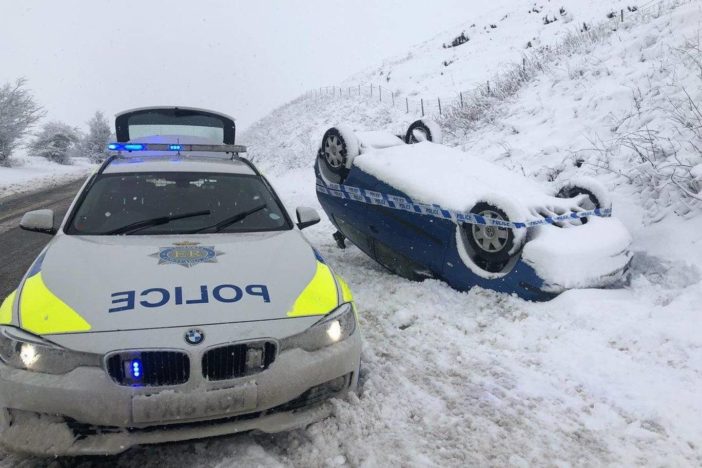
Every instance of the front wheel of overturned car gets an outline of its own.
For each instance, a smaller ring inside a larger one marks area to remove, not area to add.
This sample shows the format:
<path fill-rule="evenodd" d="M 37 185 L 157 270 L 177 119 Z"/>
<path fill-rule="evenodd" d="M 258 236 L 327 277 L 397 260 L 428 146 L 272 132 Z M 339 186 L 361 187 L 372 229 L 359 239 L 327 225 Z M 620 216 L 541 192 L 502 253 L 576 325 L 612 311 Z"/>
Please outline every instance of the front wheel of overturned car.
<path fill-rule="evenodd" d="M 348 169 L 349 161 L 359 154 L 359 145 L 358 140 L 352 130 L 344 126 L 339 126 L 328 129 L 324 134 L 318 156 L 327 169 L 337 176 L 344 178 L 348 173 Z"/>
<path fill-rule="evenodd" d="M 472 259 L 479 268 L 492 273 L 500 272 L 505 269 L 516 254 L 514 249 L 516 236 L 513 228 L 505 227 L 492 224 L 490 220 L 509 222 L 509 218 L 503 210 L 486 202 L 479 202 L 471 209 L 471 213 L 478 216 L 478 220 L 484 219 L 486 223 L 471 224 L 465 223 L 462 226 L 464 237 L 469 245 Z"/>
<path fill-rule="evenodd" d="M 432 120 L 424 118 L 426 119 L 421 119 L 414 122 L 410 125 L 406 133 L 404 140 L 406 144 L 413 144 L 425 141 L 441 144 L 442 142 L 442 134 L 440 126 Z"/>

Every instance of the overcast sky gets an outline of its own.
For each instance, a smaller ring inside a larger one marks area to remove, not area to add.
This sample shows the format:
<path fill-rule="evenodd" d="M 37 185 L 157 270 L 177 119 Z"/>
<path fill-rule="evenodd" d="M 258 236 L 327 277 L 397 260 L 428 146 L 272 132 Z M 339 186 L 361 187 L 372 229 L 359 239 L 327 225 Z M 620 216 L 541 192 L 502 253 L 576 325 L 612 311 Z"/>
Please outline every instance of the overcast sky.
<path fill-rule="evenodd" d="M 213 0 L 46 0 L 40 1 L 0 0 L 0 84 L 24 75 L 37 99 L 48 111 L 47 117 L 82 126 L 95 110 L 103 110 L 111 119 L 115 112 L 128 108 L 159 104 L 196 106 L 215 109 L 237 117 L 240 128 L 244 128 L 274 108 L 311 88 L 338 83 L 351 74 L 391 56 L 405 52 L 410 47 L 470 17 L 471 3 L 480 4 L 478 0 L 361 0 L 347 1 L 325 0 L 269 0 L 265 1 Z"/>

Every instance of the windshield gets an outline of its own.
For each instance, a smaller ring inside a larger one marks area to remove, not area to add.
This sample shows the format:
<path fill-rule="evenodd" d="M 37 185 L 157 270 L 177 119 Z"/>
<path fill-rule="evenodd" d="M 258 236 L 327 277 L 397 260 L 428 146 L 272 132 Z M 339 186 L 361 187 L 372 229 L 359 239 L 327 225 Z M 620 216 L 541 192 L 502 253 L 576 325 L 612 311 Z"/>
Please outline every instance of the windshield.
<path fill-rule="evenodd" d="M 191 173 L 162 172 L 158 173 L 129 173 L 101 175 L 83 197 L 74 211 L 66 230 L 67 234 L 98 235 L 131 234 L 143 235 L 265 231 L 290 229 L 291 225 L 278 200 L 261 177 L 253 175 L 215 173 Z"/>

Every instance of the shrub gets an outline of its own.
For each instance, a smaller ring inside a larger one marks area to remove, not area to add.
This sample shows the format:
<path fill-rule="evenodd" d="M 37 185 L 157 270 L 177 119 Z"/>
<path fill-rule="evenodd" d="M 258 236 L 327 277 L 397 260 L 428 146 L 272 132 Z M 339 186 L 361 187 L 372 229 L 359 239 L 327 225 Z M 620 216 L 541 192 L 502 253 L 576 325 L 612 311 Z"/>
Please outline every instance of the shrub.
<path fill-rule="evenodd" d="M 70 153 L 80 141 L 80 135 L 77 129 L 61 122 L 54 121 L 44 124 L 41 130 L 36 134 L 35 138 L 28 146 L 30 153 L 34 156 L 40 156 L 57 163 L 62 164 L 70 164 Z"/>

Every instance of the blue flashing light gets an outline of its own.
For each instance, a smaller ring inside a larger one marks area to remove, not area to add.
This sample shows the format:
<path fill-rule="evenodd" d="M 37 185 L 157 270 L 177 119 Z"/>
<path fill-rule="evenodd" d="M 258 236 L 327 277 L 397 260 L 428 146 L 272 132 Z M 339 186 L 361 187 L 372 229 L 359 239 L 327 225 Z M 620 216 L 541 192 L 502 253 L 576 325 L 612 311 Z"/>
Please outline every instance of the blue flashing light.
<path fill-rule="evenodd" d="M 145 145 L 143 144 L 127 144 L 123 145 L 124 149 L 128 151 L 141 151 L 145 149 Z"/>
<path fill-rule="evenodd" d="M 114 143 L 110 143 L 109 145 L 108 143 L 108 150 L 117 150 L 119 149 L 119 145 Z"/>
<path fill-rule="evenodd" d="M 182 149 L 182 145 L 178 144 L 173 144 L 169 146 L 169 149 L 175 151 L 179 151 Z"/>
<path fill-rule="evenodd" d="M 132 377 L 135 379 L 140 379 L 142 375 L 142 365 L 140 359 L 136 359 L 131 361 L 131 369 Z"/>

